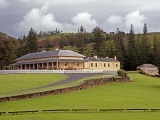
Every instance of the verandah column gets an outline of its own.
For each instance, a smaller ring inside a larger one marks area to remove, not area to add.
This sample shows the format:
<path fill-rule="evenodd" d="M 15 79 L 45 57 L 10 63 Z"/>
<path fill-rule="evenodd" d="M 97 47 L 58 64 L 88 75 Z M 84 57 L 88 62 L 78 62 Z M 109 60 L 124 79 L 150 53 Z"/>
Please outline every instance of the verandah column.
<path fill-rule="evenodd" d="M 33 71 L 35 68 L 35 64 L 33 64 Z"/>
<path fill-rule="evenodd" d="M 53 61 L 52 63 L 52 71 L 53 69 Z"/>
<path fill-rule="evenodd" d="M 47 71 L 48 69 L 49 63 L 47 61 Z"/>
<path fill-rule="evenodd" d="M 37 69 L 38 71 L 39 64 L 37 62 Z"/>
<path fill-rule="evenodd" d="M 71 68 L 71 61 L 70 63 L 70 70 Z"/>
<path fill-rule="evenodd" d="M 59 69 L 59 64 L 57 60 L 57 69 Z"/>

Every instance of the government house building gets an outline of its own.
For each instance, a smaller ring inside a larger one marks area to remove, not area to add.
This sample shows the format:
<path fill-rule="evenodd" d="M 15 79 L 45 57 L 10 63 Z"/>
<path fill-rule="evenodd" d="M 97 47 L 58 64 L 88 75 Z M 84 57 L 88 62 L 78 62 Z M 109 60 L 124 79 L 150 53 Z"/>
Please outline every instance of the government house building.
<path fill-rule="evenodd" d="M 116 71 L 120 69 L 120 62 L 116 60 L 116 56 L 115 58 L 107 58 L 109 57 L 103 58 L 98 58 L 97 56 L 91 57 L 87 57 L 83 55 L 73 51 L 69 50 L 53 50 L 55 51 L 50 51 L 40 52 L 30 53 L 23 56 L 17 59 L 16 58 L 16 63 L 13 64 L 14 68 L 14 69 L 21 70 L 103 70 Z"/>

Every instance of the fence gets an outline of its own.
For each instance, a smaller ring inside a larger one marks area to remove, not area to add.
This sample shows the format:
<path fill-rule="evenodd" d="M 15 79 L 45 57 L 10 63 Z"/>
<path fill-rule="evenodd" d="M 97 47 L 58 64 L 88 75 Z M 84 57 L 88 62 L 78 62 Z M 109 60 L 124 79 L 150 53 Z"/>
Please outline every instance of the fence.
<path fill-rule="evenodd" d="M 122 108 L 124 109 L 119 108 L 121 109 L 118 108 L 114 109 L 116 108 L 110 109 L 89 109 L 83 108 L 85 109 L 57 109 L 41 110 L 37 110 L 21 111 L 5 112 L 0 112 L 0 116 L 3 115 L 7 114 L 8 112 L 8 114 L 17 115 L 21 114 L 34 113 L 32 114 L 38 113 L 42 114 L 43 113 L 95 113 L 110 112 L 135 112 L 133 111 L 137 112 L 141 112 L 143 111 L 146 112 L 144 111 L 153 112 L 159 112 L 160 110 L 159 108 L 155 109 L 154 107 L 154 109 L 142 108 L 138 108 L 134 109 L 136 108 L 132 109 L 134 108 L 128 109 L 126 109 Z"/>
<path fill-rule="evenodd" d="M 62 74 L 69 73 L 103 73 L 104 75 L 104 71 L 102 70 L 0 70 L 0 74 L 29 74 L 44 73 L 62 73 L 60 74 L 64 73 Z M 114 75 L 118 72 L 116 71 L 105 71 L 105 75 L 107 72 L 110 74 Z"/>

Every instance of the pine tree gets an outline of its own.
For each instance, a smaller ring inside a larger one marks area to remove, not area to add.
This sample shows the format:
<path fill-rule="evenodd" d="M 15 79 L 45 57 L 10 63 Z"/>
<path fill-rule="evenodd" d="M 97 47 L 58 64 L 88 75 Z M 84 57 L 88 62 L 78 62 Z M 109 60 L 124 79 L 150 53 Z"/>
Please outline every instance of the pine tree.
<path fill-rule="evenodd" d="M 38 46 L 37 37 L 37 33 L 31 28 L 28 34 L 26 41 L 26 46 L 25 44 L 26 50 L 27 53 L 37 52 L 38 50 Z"/>
<path fill-rule="evenodd" d="M 131 23 L 129 36 L 128 40 L 127 55 L 127 62 L 128 66 L 127 64 L 127 70 L 136 70 L 137 64 L 136 53 L 135 49 L 136 50 L 135 42 L 134 33 L 134 28 L 132 24 Z"/>
<path fill-rule="evenodd" d="M 152 61 L 154 65 L 158 66 L 160 69 L 160 43 L 159 38 L 158 40 L 156 36 L 154 36 L 153 45 L 153 51 L 152 49 L 153 53 L 152 51 L 153 55 L 153 59 L 152 60 L 154 61 Z"/>
<path fill-rule="evenodd" d="M 126 53 L 124 43 L 124 34 L 123 33 L 119 31 L 119 29 L 116 30 L 119 32 L 116 32 L 114 43 L 115 47 L 114 56 L 117 56 L 117 61 L 118 59 L 121 63 L 121 67 L 124 68 L 125 68 L 126 60 Z M 113 50 L 112 51 L 113 53 Z"/>
<path fill-rule="evenodd" d="M 146 35 L 148 31 L 147 28 L 147 24 L 145 23 L 144 22 L 143 33 Z"/>
<path fill-rule="evenodd" d="M 82 25 L 81 24 L 80 31 L 82 34 L 84 31 L 84 29 Z"/>
<path fill-rule="evenodd" d="M 103 35 L 103 30 L 102 30 L 98 27 L 97 27 L 93 29 L 94 37 L 94 44 L 95 42 L 94 46 L 94 50 L 97 56 L 101 57 L 105 57 L 105 39 Z"/>
<path fill-rule="evenodd" d="M 140 58 L 141 64 L 150 63 L 151 62 L 149 58 L 150 58 L 151 50 L 151 45 L 150 47 L 148 37 L 147 34 L 148 29 L 147 31 L 147 26 L 145 22 L 143 29 L 143 33 L 141 43 L 141 47 L 140 45 L 141 51 L 141 60 Z"/>

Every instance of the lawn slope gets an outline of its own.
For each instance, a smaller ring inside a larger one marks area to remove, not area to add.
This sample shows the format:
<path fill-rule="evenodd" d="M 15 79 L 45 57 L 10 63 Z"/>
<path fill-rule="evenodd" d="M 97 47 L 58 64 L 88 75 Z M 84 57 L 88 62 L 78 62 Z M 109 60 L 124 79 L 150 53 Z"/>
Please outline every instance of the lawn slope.
<path fill-rule="evenodd" d="M 38 87 L 46 85 L 62 80 L 66 79 L 68 76 L 61 74 L 10 74 L 8 75 L 0 75 L 0 97 L 4 96 L 15 95 L 17 93 L 21 93 L 21 91 L 29 89 Z M 15 91 L 20 91 L 18 92 Z M 13 92 L 14 91 L 16 92 Z"/>
<path fill-rule="evenodd" d="M 78 91 L 57 95 L 38 98 L 24 100 L 16 101 L 12 101 L 8 102 L 0 103 L 0 111 L 8 111 L 31 110 L 54 109 L 59 109 L 66 108 L 70 109 L 77 108 L 89 108 L 94 109 L 117 108 L 160 108 L 160 94 L 159 96 L 160 88 L 160 79 L 146 76 L 139 74 L 131 74 L 129 75 L 133 78 L 133 82 L 125 83 L 113 83 L 95 87 L 87 89 L 87 90 Z M 107 113 L 51 113 L 43 114 L 45 113 L 39 114 L 40 113 L 33 115 L 34 114 L 11 116 L 13 115 L 6 115 L 0 116 L 0 120 L 2 118 L 8 120 L 10 119 L 15 120 L 21 119 L 26 120 L 32 119 L 35 120 L 42 120 L 44 119 L 51 120 L 54 118 L 60 120 L 97 120 L 99 119 L 104 120 L 108 119 L 117 120 L 143 120 L 141 119 L 150 120 L 152 117 L 154 120 L 158 120 L 160 116 L 160 112 L 123 112 L 121 113 L 115 112 Z"/>

